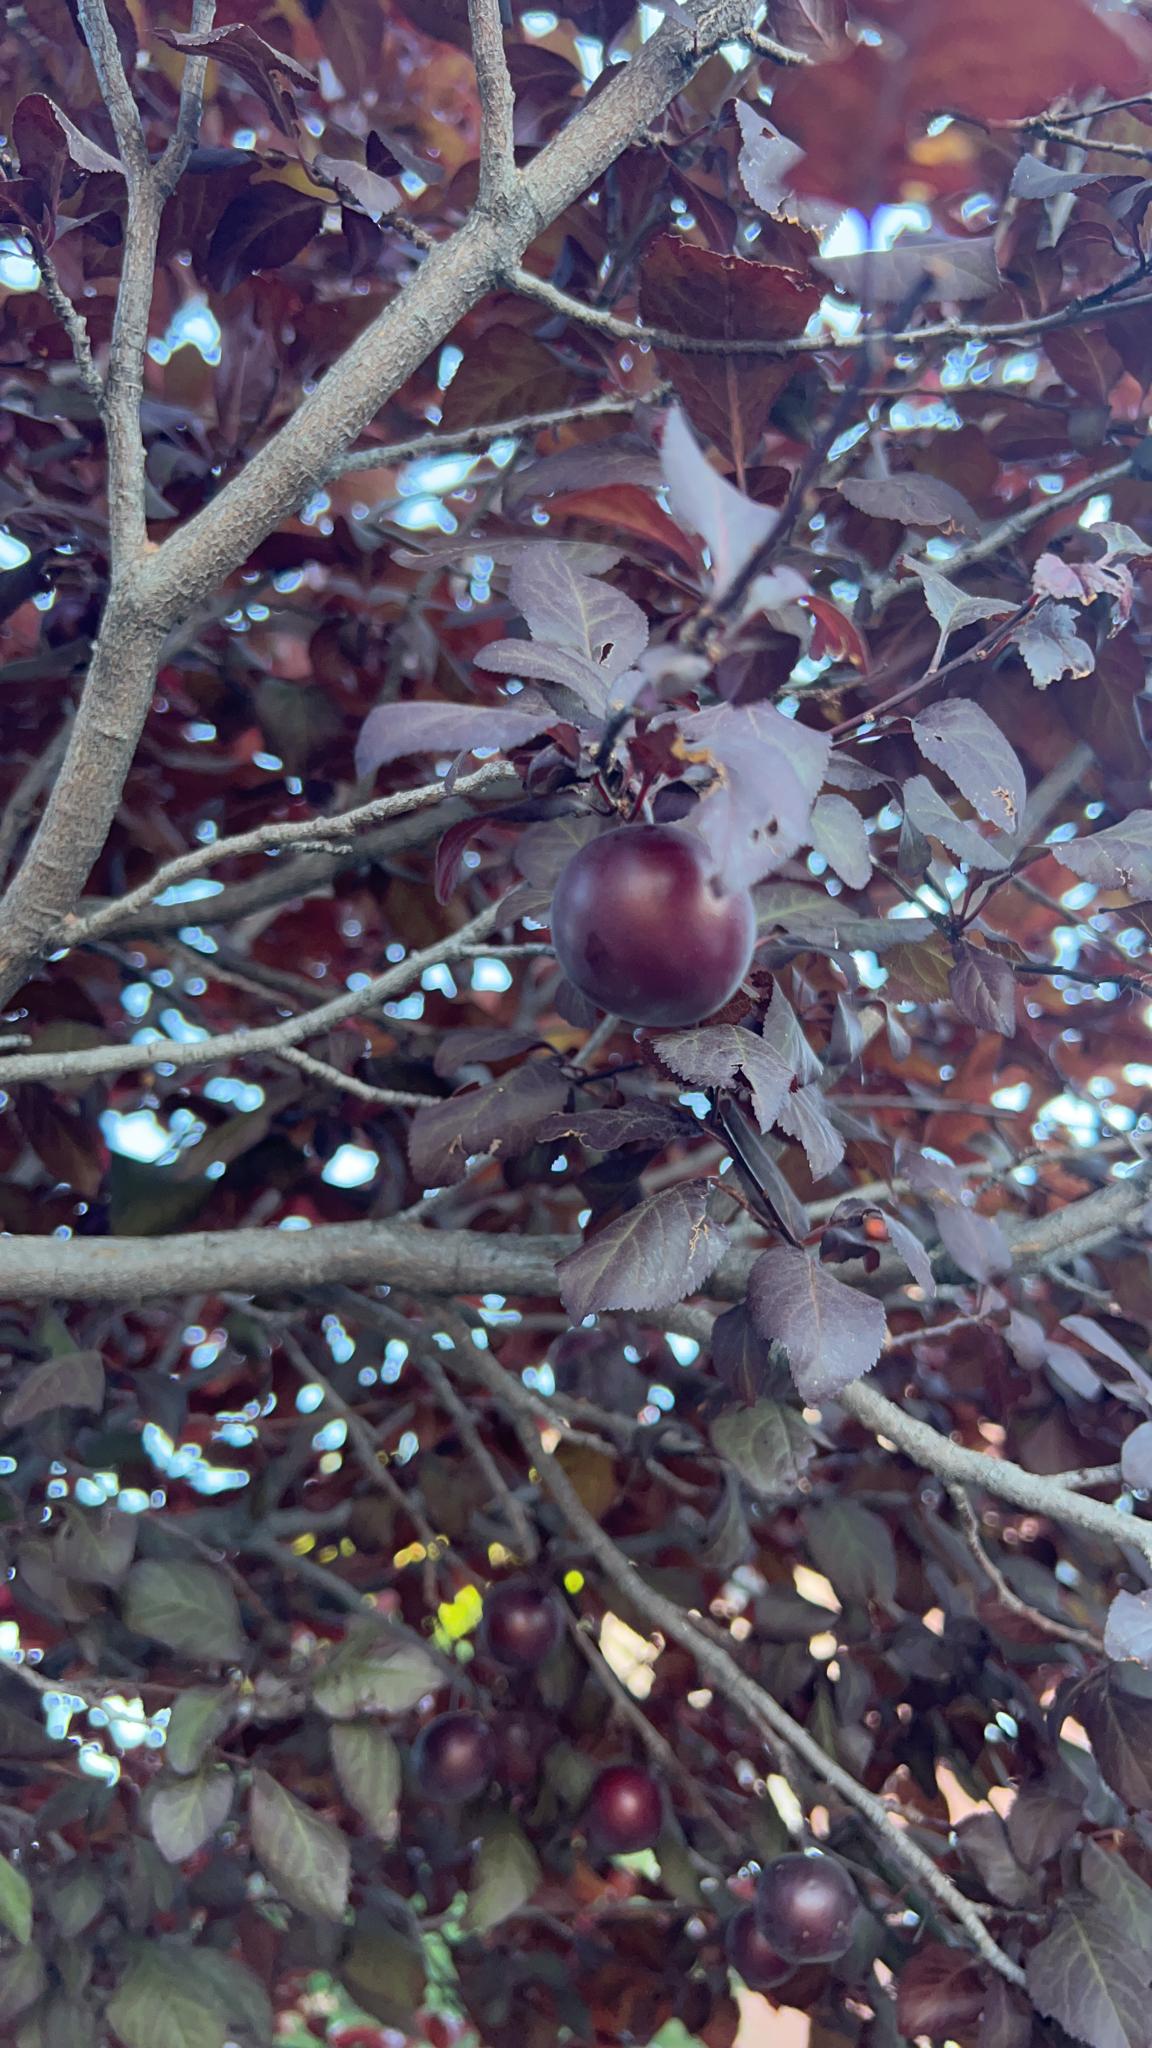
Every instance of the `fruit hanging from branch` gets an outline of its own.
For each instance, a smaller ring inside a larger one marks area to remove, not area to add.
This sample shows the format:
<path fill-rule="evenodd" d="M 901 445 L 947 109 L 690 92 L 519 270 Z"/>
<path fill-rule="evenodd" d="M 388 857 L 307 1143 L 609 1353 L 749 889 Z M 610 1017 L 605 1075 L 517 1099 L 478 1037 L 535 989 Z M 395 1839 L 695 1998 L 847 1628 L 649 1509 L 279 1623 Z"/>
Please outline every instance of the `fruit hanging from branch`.
<path fill-rule="evenodd" d="M 566 976 L 590 1001 L 630 1022 L 655 1026 L 686 1026 L 711 1015 L 733 996 L 749 969 L 756 938 L 755 909 L 748 889 L 732 889 L 711 869 L 706 847 L 693 834 L 674 826 L 639 825 L 607 833 L 583 846 L 564 867 L 554 893 L 551 916 L 554 950 Z"/>
<path fill-rule="evenodd" d="M 758 1925 L 767 1943 L 782 1959 L 797 1963 L 833 1960 L 845 1953 L 852 1941 L 859 1905 L 857 1891 L 844 1865 L 829 1857 L 794 1853 L 780 1857 L 765 1867 L 759 1878 L 755 1909 Z"/>

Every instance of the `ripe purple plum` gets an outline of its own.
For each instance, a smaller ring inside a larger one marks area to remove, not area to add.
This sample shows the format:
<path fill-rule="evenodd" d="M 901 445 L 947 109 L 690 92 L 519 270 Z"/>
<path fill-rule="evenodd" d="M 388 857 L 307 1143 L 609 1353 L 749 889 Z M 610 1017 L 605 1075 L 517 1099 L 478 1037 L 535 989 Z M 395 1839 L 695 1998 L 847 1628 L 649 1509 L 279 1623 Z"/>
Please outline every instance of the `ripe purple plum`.
<path fill-rule="evenodd" d="M 493 1778 L 496 1762 L 496 1745 L 487 1723 L 480 1715 L 467 1711 L 452 1711 L 434 1718 L 420 1732 L 413 1751 L 413 1772 L 418 1789 L 433 1803 L 445 1805 L 463 1804 L 479 1795 Z"/>
<path fill-rule="evenodd" d="M 756 915 L 749 890 L 730 888 L 710 870 L 706 847 L 693 835 L 675 826 L 640 825 L 611 830 L 582 847 L 563 869 L 554 892 L 551 921 L 555 954 L 567 978 L 592 1002 L 630 1022 L 652 1026 L 686 1026 L 709 1016 L 733 996 L 748 971 L 756 940 Z"/>
<path fill-rule="evenodd" d="M 845 1953 L 852 1941 L 859 1904 L 858 1893 L 844 1865 L 829 1856 L 794 1853 L 780 1857 L 764 1868 L 759 1877 L 755 1910 L 758 1925 L 767 1943 L 783 1959 L 795 1964 L 834 1960 Z"/>
<path fill-rule="evenodd" d="M 592 1787 L 587 1810 L 587 1829 L 599 1848 L 611 1855 L 631 1854 L 653 1846 L 659 1837 L 662 1821 L 662 1800 L 659 1785 L 645 1770 L 635 1765 L 621 1764 L 603 1770 Z"/>
<path fill-rule="evenodd" d="M 541 1665 L 557 1646 L 563 1626 L 560 1610 L 551 1594 L 522 1581 L 511 1580 L 495 1587 L 484 1600 L 482 1639 L 489 1654 L 507 1670 L 530 1671 Z"/>

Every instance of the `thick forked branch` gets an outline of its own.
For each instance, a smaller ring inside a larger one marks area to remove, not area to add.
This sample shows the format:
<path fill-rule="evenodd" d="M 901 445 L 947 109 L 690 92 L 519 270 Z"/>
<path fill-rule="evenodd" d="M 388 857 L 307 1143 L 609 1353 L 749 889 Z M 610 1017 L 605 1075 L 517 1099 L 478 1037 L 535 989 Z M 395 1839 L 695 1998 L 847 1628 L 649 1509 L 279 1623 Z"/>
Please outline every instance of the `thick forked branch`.
<path fill-rule="evenodd" d="M 692 28 L 668 20 L 518 177 L 516 207 L 498 216 L 475 212 L 451 240 L 433 250 L 407 286 L 353 343 L 289 420 L 209 506 L 150 555 L 144 551 L 142 462 L 124 434 L 120 474 L 140 477 L 139 499 L 121 512 L 141 533 L 131 575 L 109 602 L 62 773 L 30 852 L 0 911 L 0 1002 L 12 994 L 58 935 L 62 920 L 74 907 L 107 836 L 146 716 L 163 635 L 242 564 L 259 542 L 296 509 L 338 457 L 480 298 L 520 261 L 537 233 L 574 201 L 661 112 L 715 48 L 751 24 L 752 0 L 718 0 L 698 13 Z M 137 293 L 129 297 L 143 347 L 148 307 Z M 129 384 L 122 377 L 118 393 L 126 418 Z M 135 249 L 145 245 L 143 217 Z"/>

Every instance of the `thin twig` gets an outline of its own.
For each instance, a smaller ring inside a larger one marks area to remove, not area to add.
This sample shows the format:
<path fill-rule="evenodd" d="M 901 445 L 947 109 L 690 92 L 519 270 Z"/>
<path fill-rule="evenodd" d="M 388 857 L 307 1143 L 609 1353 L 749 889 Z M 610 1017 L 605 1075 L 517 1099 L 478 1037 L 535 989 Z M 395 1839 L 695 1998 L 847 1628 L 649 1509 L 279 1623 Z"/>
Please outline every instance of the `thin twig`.
<path fill-rule="evenodd" d="M 262 1054 L 279 1054 L 285 1046 L 294 1046 L 356 1016 L 365 1015 L 404 994 L 431 967 L 458 957 L 459 949 L 500 923 L 503 913 L 501 902 L 494 902 L 463 927 L 369 981 L 363 989 L 352 991 L 307 1011 L 255 1030 L 241 1029 L 188 1043 L 157 1037 L 136 1045 L 108 1046 L 58 1054 L 32 1054 L 0 1062 L 0 1081 L 52 1080 L 67 1074 L 93 1075 L 133 1071 L 160 1063 L 179 1068 Z"/>
<path fill-rule="evenodd" d="M 361 1100 L 384 1107 L 417 1108 L 436 1104 L 443 1098 L 389 1089 L 372 1085 L 296 1047 L 283 1047 L 276 1056 L 305 1073 Z"/>
<path fill-rule="evenodd" d="M 62 286 L 50 253 L 47 248 L 36 246 L 35 261 L 40 274 L 42 289 L 67 335 L 83 387 L 99 410 L 103 402 L 104 386 L 94 361 L 86 322 Z"/>
<path fill-rule="evenodd" d="M 150 166 L 147 148 L 140 117 L 125 70 L 121 53 L 104 0 L 77 0 L 77 13 L 103 99 L 111 120 L 117 144 L 130 183 L 148 178 Z"/>
<path fill-rule="evenodd" d="M 201 876 L 225 861 L 300 845 L 312 846 L 319 840 L 348 840 L 364 829 L 434 806 L 446 798 L 443 781 L 381 797 L 330 817 L 273 823 L 190 850 L 166 863 L 144 883 L 87 915 L 67 918 L 64 935 L 69 944 L 83 943 L 118 927 L 175 885 Z M 455 784 L 452 795 L 466 797 L 508 777 L 507 763 L 492 760 Z"/>
<path fill-rule="evenodd" d="M 186 58 L 176 127 L 154 171 L 155 185 L 165 198 L 171 195 L 184 171 L 199 136 L 207 62 L 205 57 L 191 56 Z M 215 0 L 193 0 L 191 31 L 196 36 L 207 35 L 212 29 L 215 16 Z"/>
<path fill-rule="evenodd" d="M 930 342 L 1014 340 L 1071 325 L 1086 317 L 1135 310 L 1152 303 L 1152 291 L 1121 298 L 1125 290 L 1144 281 L 1143 269 L 1128 274 L 1100 292 L 1079 297 L 1050 312 L 1019 320 L 994 323 L 938 322 L 905 331 L 879 330 L 848 335 L 795 336 L 781 339 L 742 337 L 701 337 L 628 320 L 588 305 L 517 265 L 506 273 L 511 288 L 547 307 L 551 312 L 621 340 L 686 354 L 782 358 L 817 353 L 844 354 L 878 345 L 890 348 L 908 347 Z"/>
<path fill-rule="evenodd" d="M 392 467 L 421 457 L 485 447 L 495 441 L 524 436 L 569 423 L 635 412 L 640 401 L 633 397 L 611 396 L 574 406 L 518 416 L 508 420 L 481 423 L 455 430 L 430 431 L 402 442 L 353 450 L 337 458 L 324 474 L 327 481 L 349 473 L 381 467 Z"/>
<path fill-rule="evenodd" d="M 1025 1619 L 1040 1632 L 1097 1654 L 1104 1648 L 1102 1638 L 1094 1632 L 1055 1620 L 1029 1604 L 1016 1593 L 984 1546 L 979 1520 L 964 1487 L 960 1485 L 948 1485 L 948 1491 L 957 1510 L 962 1530 L 972 1554 L 991 1582 L 1001 1605 Z"/>

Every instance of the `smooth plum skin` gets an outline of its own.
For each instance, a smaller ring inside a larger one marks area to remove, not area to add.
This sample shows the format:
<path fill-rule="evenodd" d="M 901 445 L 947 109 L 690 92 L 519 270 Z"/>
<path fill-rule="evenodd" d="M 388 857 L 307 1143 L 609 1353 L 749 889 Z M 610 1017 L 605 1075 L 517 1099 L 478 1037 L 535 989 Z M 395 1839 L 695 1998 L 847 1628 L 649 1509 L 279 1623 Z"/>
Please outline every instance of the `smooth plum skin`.
<path fill-rule="evenodd" d="M 482 1634 L 484 1646 L 494 1660 L 510 1671 L 531 1671 L 541 1665 L 557 1646 L 564 1626 L 555 1600 L 548 1594 L 523 1582 L 509 1581 L 492 1589 L 484 1603 Z"/>
<path fill-rule="evenodd" d="M 777 1859 L 760 1873 L 755 1909 L 757 1923 L 767 1943 L 782 1958 L 796 1964 L 834 1960 L 845 1953 L 852 1941 L 859 1905 L 857 1890 L 844 1866 L 830 1857 L 793 1853 Z"/>
<path fill-rule="evenodd" d="M 646 1772 L 633 1765 L 610 1766 L 600 1774 L 592 1788 L 587 1811 L 588 1830 L 601 1850 L 614 1855 L 632 1854 L 655 1845 L 662 1826 L 662 1800 L 659 1786 Z"/>
<path fill-rule="evenodd" d="M 756 940 L 755 910 L 748 890 L 727 890 L 721 878 L 709 875 L 706 851 L 699 839 L 675 826 L 641 825 L 608 832 L 580 848 L 561 873 L 553 897 L 551 921 L 554 948 L 563 973 L 590 1001 L 630 1022 L 653 1026 L 686 1026 L 708 1017 L 732 997 L 748 971 Z"/>
<path fill-rule="evenodd" d="M 747 1987 L 757 1991 L 772 1991 L 795 1973 L 796 1965 L 777 1954 L 759 1927 L 753 1906 L 745 1906 L 734 1915 L 728 1926 L 726 1938 L 726 1951 L 730 1961 Z"/>
<path fill-rule="evenodd" d="M 463 1804 L 479 1795 L 487 1786 L 495 1772 L 496 1754 L 494 1739 L 486 1722 L 477 1714 L 465 1711 L 441 1714 L 423 1727 L 414 1746 L 413 1767 L 417 1785 L 426 1798 L 441 1805 Z"/>

